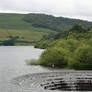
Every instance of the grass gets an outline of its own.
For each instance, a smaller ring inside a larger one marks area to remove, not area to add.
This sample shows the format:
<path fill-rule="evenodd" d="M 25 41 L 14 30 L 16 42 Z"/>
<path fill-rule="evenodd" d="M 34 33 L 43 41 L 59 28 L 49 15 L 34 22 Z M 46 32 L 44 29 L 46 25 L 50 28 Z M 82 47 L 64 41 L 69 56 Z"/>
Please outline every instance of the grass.
<path fill-rule="evenodd" d="M 15 29 L 16 31 L 16 29 L 20 30 L 18 29 L 23 30 L 28 30 L 39 31 L 46 32 L 53 31 L 45 28 L 37 28 L 33 27 L 30 23 L 26 22 L 23 20 L 25 15 L 27 14 L 12 14 L 4 13 L 0 13 L 0 29 Z"/>
<path fill-rule="evenodd" d="M 41 39 L 43 35 L 47 34 L 52 31 L 52 30 L 44 28 L 37 28 L 33 27 L 30 23 L 25 22 L 23 19 L 25 15 L 26 14 L 12 14 L 4 13 L 0 13 L 0 42 L 5 41 L 3 40 L 8 40 L 9 38 L 9 36 L 19 36 L 18 43 L 17 41 L 16 45 L 22 45 L 20 44 L 28 45 L 28 43 L 35 42 Z"/>
<path fill-rule="evenodd" d="M 17 45 L 19 45 L 20 42 L 25 43 L 29 43 L 40 40 L 41 39 L 43 35 L 48 34 L 46 32 L 42 32 L 30 30 L 23 30 L 15 29 L 17 30 L 13 29 L 7 29 L 9 30 L 5 29 L 0 29 L 0 41 L 8 40 L 9 38 L 9 36 L 14 36 L 12 37 L 19 36 Z"/>

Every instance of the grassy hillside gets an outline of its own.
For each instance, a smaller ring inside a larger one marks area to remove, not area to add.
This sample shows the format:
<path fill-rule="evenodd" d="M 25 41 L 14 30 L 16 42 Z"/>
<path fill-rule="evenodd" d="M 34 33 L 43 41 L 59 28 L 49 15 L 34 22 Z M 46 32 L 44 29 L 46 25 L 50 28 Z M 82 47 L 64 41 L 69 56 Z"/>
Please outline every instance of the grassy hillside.
<path fill-rule="evenodd" d="M 9 36 L 19 36 L 21 38 L 29 40 L 37 40 L 41 38 L 42 36 L 43 35 L 47 33 L 41 32 L 37 32 L 30 30 L 21 30 L 9 29 L 10 30 L 6 29 L 0 29 L 0 39 L 4 39 L 7 38 L 7 40 Z"/>
<path fill-rule="evenodd" d="M 23 14 L 0 14 L 0 28 L 9 29 L 30 29 L 30 24 L 27 23 L 22 20 L 24 16 Z"/>
<path fill-rule="evenodd" d="M 90 27 L 92 24 L 92 22 L 85 21 L 77 19 L 66 18 L 62 17 L 55 17 L 51 15 L 39 14 L 27 14 L 26 16 L 25 14 L 24 20 L 29 23 L 33 26 L 35 27 L 39 27 L 48 28 L 55 31 L 65 31 L 70 29 L 76 24 L 80 24 L 84 27 L 87 28 L 85 27 Z"/>
<path fill-rule="evenodd" d="M 41 31 L 45 32 L 43 31 L 48 32 L 51 30 L 44 28 L 39 28 L 41 29 L 33 27 L 31 24 L 23 20 L 25 15 L 28 15 L 26 14 L 12 14 L 4 13 L 0 13 L 0 29 L 23 29 L 37 31 Z"/>
<path fill-rule="evenodd" d="M 42 28 L 37 28 L 33 27 L 30 23 L 25 22 L 23 19 L 25 15 L 26 14 L 0 14 L 0 41 L 8 40 L 9 38 L 9 36 L 14 36 L 12 37 L 19 36 L 18 42 L 19 40 L 18 44 L 19 44 L 23 43 L 21 44 L 31 43 L 37 41 L 42 38 L 42 36 L 49 33 L 50 32 L 52 31 L 50 29 Z"/>
<path fill-rule="evenodd" d="M 9 40 L 11 36 L 14 37 L 18 36 L 17 43 L 15 44 L 26 44 L 26 46 L 28 42 L 30 44 L 37 41 L 43 37 L 43 35 L 45 35 L 49 33 L 57 31 L 57 32 L 59 31 L 63 31 L 68 30 L 75 24 L 81 24 L 86 27 L 92 26 L 91 25 L 92 23 L 91 22 L 79 20 L 66 18 L 60 17 L 55 17 L 50 15 L 40 14 L 12 14 L 4 13 L 0 13 L 0 42 L 7 40 Z"/>

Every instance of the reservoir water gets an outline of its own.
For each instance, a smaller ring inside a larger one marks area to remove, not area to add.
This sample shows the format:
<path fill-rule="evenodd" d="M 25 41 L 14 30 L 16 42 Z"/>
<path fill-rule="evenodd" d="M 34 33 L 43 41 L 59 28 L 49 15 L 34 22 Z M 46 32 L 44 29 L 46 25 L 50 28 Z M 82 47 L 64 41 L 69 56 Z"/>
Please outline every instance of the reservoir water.
<path fill-rule="evenodd" d="M 62 70 L 60 69 L 56 70 L 48 68 L 46 68 L 39 66 L 26 65 L 25 61 L 27 60 L 34 59 L 38 59 L 43 51 L 44 50 L 34 48 L 33 46 L 1 46 L 0 49 L 0 92 L 49 92 L 56 91 L 54 92 L 69 91 L 79 91 L 77 92 L 84 91 L 92 91 L 92 71 L 82 71 L 66 70 Z"/>
<path fill-rule="evenodd" d="M 21 76 L 22 75 L 34 73 L 45 72 L 49 71 L 48 69 L 38 66 L 30 66 L 26 65 L 25 60 L 29 59 L 38 58 L 43 51 L 44 50 L 36 49 L 32 46 L 1 46 L 0 49 L 0 92 L 23 92 L 23 90 L 17 86 L 12 84 L 11 81 L 14 78 L 18 76 Z"/>

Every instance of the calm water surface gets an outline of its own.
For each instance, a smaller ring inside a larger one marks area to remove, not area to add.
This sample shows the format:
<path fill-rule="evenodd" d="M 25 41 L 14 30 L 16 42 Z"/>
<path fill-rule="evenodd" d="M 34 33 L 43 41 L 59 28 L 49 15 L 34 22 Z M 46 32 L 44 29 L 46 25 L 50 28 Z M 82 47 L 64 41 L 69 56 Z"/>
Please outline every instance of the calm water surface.
<path fill-rule="evenodd" d="M 4 47 L 6 46 L 1 46 L 0 49 L 0 92 L 25 92 L 27 91 L 23 91 L 21 88 L 17 87 L 11 83 L 11 80 L 15 77 L 31 73 L 33 73 L 46 72 L 51 71 L 47 69 L 39 66 L 27 66 L 25 62 L 25 60 L 34 58 L 38 58 L 43 51 L 43 50 L 33 48 L 35 47 L 29 46 L 8 46 Z"/>

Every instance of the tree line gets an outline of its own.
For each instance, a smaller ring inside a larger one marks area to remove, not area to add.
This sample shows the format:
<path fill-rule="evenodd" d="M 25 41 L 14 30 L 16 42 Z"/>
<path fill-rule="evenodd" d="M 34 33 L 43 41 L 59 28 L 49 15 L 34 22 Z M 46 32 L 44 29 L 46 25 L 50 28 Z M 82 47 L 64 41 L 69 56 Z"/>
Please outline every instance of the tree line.
<path fill-rule="evenodd" d="M 47 28 L 52 30 L 53 31 L 65 31 L 71 29 L 74 25 L 79 24 L 80 24 L 84 27 L 90 27 L 92 24 L 91 22 L 81 20 L 77 19 L 73 19 L 61 17 L 56 17 L 51 15 L 41 14 L 28 14 L 24 16 L 24 21 L 25 21 L 31 24 L 32 26 L 37 27 Z"/>
<path fill-rule="evenodd" d="M 29 63 L 33 64 L 37 64 L 37 63 L 43 66 L 58 68 L 62 68 L 75 69 L 80 69 L 78 70 L 82 69 L 84 70 L 84 69 L 88 70 L 92 69 L 92 27 L 86 29 L 80 25 L 79 24 L 74 26 L 67 32 L 59 33 L 57 33 L 52 36 L 50 36 L 51 34 L 48 36 L 40 40 L 35 46 L 36 47 L 40 48 L 44 48 L 46 49 L 42 54 L 39 59 L 35 62 L 35 60 Z M 50 37 L 49 38 L 49 39 L 46 38 Z"/>

